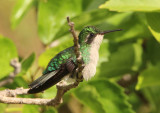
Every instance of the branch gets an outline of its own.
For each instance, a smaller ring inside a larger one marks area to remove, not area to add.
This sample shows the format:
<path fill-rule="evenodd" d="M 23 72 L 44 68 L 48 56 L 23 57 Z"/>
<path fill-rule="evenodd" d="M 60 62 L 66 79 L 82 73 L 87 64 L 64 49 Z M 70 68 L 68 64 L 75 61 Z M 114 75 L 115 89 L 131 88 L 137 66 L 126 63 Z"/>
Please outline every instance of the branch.
<path fill-rule="evenodd" d="M 18 98 L 16 97 L 17 95 L 28 94 L 28 91 L 29 89 L 18 88 L 14 90 L 8 90 L 0 91 L 0 101 L 1 103 L 14 104 L 28 104 L 41 105 L 56 106 L 63 102 L 63 95 L 69 90 L 73 88 L 76 88 L 79 84 L 79 82 L 83 80 L 82 71 L 84 67 L 83 64 L 83 62 L 80 50 L 80 46 L 78 42 L 78 37 L 76 35 L 74 27 L 74 23 L 69 21 L 71 20 L 67 16 L 67 20 L 70 27 L 70 30 L 73 36 L 74 40 L 74 46 L 78 67 L 76 71 L 77 79 L 75 83 L 67 85 L 66 86 L 64 82 L 61 82 L 56 85 L 57 87 L 57 93 L 55 98 L 53 99 L 49 99 L 33 98 Z"/>
<path fill-rule="evenodd" d="M 13 81 L 15 77 L 21 70 L 21 65 L 18 60 L 17 58 L 13 59 L 12 59 L 10 63 L 10 64 L 14 69 L 14 71 L 10 73 L 8 77 L 4 80 L 0 82 L 0 87 L 1 87 L 7 84 L 11 84 Z"/>
<path fill-rule="evenodd" d="M 74 51 L 76 55 L 76 60 L 78 65 L 77 72 L 78 76 L 77 77 L 77 81 L 79 82 L 83 80 L 82 69 L 83 71 L 84 65 L 80 50 L 80 46 L 78 42 L 79 39 L 76 34 L 74 27 L 74 23 L 70 21 L 69 17 L 67 17 L 68 24 L 70 27 L 70 31 L 74 39 Z"/>

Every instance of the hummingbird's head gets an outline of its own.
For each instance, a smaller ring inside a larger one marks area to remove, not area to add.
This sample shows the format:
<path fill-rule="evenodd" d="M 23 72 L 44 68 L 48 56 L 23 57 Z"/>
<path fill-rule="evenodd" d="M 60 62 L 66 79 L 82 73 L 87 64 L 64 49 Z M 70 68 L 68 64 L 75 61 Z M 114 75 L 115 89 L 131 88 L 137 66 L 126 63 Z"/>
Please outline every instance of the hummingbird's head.
<path fill-rule="evenodd" d="M 102 31 L 93 26 L 86 26 L 88 27 L 84 27 L 82 31 L 80 32 L 78 38 L 79 36 L 79 43 L 82 44 L 80 43 L 85 43 L 90 44 L 94 39 L 97 35 L 104 35 L 108 33 L 116 31 L 120 31 L 121 29 L 106 31 Z"/>

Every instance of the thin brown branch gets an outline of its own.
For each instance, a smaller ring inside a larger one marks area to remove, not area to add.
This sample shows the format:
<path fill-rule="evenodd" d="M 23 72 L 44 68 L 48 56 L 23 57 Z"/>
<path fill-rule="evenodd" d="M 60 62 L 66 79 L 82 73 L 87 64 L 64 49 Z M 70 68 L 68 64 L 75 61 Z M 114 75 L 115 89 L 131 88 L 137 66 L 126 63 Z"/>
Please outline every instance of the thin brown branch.
<path fill-rule="evenodd" d="M 57 93 L 55 98 L 53 99 L 49 99 L 33 98 L 18 98 L 15 96 L 20 95 L 24 95 L 28 94 L 28 91 L 29 89 L 18 88 L 14 90 L 9 89 L 1 91 L 0 92 L 0 101 L 1 103 L 14 104 L 26 104 L 41 105 L 55 106 L 58 105 L 63 102 L 62 99 L 63 96 L 65 92 L 66 92 L 71 89 L 76 87 L 78 84 L 73 83 L 75 84 L 66 85 L 66 87 L 63 83 L 58 86 L 57 87 Z"/>
<path fill-rule="evenodd" d="M 69 90 L 77 87 L 80 81 L 82 81 L 83 77 L 82 76 L 82 71 L 84 67 L 83 65 L 83 61 L 81 55 L 79 42 L 78 44 L 78 37 L 76 35 L 74 27 L 74 23 L 69 21 L 71 20 L 69 18 L 68 16 L 67 19 L 69 25 L 71 29 L 70 30 L 73 36 L 74 40 L 74 47 L 77 61 L 78 67 L 76 72 L 76 76 L 78 73 L 77 81 L 75 83 L 67 85 L 63 82 L 58 83 L 57 88 L 57 93 L 55 98 L 53 99 L 49 99 L 33 98 L 18 98 L 15 96 L 20 95 L 28 94 L 28 91 L 29 89 L 18 88 L 14 90 L 9 90 L 0 91 L 0 101 L 1 103 L 14 104 L 28 104 L 43 105 L 54 106 L 58 105 L 63 102 L 63 95 Z"/>
<path fill-rule="evenodd" d="M 76 59 L 78 66 L 77 70 L 78 74 L 77 81 L 79 82 L 83 80 L 82 71 L 84 67 L 83 63 L 84 65 L 83 61 L 80 50 L 80 46 L 78 41 L 79 39 L 77 35 L 76 34 L 74 27 L 74 23 L 70 21 L 70 19 L 71 18 L 67 17 L 68 24 L 70 27 L 70 31 L 74 39 L 74 50 L 76 55 Z"/>
<path fill-rule="evenodd" d="M 8 77 L 4 80 L 0 82 L 0 87 L 1 87 L 7 84 L 11 84 L 13 81 L 15 77 L 21 70 L 21 65 L 18 60 L 18 58 L 14 58 L 16 59 L 12 59 L 10 63 L 10 64 L 14 69 L 14 71 L 10 73 Z"/>

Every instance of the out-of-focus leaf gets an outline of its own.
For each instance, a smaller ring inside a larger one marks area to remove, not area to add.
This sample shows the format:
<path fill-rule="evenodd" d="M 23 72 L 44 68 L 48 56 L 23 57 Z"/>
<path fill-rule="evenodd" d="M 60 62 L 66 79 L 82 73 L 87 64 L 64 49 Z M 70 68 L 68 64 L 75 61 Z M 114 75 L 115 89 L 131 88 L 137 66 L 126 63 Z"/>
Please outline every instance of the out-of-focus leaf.
<path fill-rule="evenodd" d="M 138 11 L 142 12 L 143 11 L 147 12 L 156 11 L 160 11 L 160 1 L 158 0 L 151 0 L 153 1 L 149 0 L 130 0 L 132 1 L 128 0 L 110 0 L 100 6 L 100 8 L 106 8 L 112 11 Z"/>
<path fill-rule="evenodd" d="M 35 105 L 24 105 L 23 108 L 23 113 L 39 113 L 39 106 Z"/>
<path fill-rule="evenodd" d="M 159 53 L 160 49 L 160 43 L 156 42 L 158 41 L 153 38 L 149 38 L 151 39 L 146 40 L 146 56 L 149 62 L 150 62 L 154 65 L 155 65 L 160 62 L 160 51 Z"/>
<path fill-rule="evenodd" d="M 61 43 L 56 46 L 47 50 L 43 53 L 41 54 L 38 61 L 39 65 L 40 66 L 44 68 L 45 68 L 51 59 L 57 54 L 61 51 L 67 48 L 67 47 L 71 47 L 73 44 L 73 38 L 69 38 L 69 37 L 66 39 L 62 40 L 58 40 L 57 43 Z"/>
<path fill-rule="evenodd" d="M 121 75 L 135 71 L 139 71 L 138 70 L 141 65 L 142 61 L 141 62 L 142 58 L 142 52 L 143 54 L 142 48 L 140 43 L 135 43 L 133 44 L 129 44 L 118 46 L 118 49 L 111 53 L 110 57 L 109 55 L 109 60 L 106 62 L 102 63 L 100 70 L 100 75 L 103 76 L 108 77 L 112 77 Z M 114 44 L 113 46 L 115 46 Z"/>
<path fill-rule="evenodd" d="M 54 37 L 58 30 L 60 30 L 61 26 L 66 22 L 66 17 L 68 16 L 72 17 L 76 15 L 80 14 L 81 10 L 81 0 L 60 0 L 62 1 L 56 0 L 47 0 L 46 2 L 44 1 L 38 1 L 40 2 L 39 4 L 38 21 L 38 31 L 41 41 L 46 44 L 51 42 L 55 37 Z"/>
<path fill-rule="evenodd" d="M 18 0 L 13 10 L 11 17 L 11 27 L 14 28 L 18 25 L 24 16 L 28 11 L 34 3 L 36 1 L 34 0 Z"/>
<path fill-rule="evenodd" d="M 100 5 L 106 1 L 107 0 L 82 0 L 82 7 L 84 11 L 89 11 L 94 10 L 99 8 L 99 4 Z"/>
<path fill-rule="evenodd" d="M 146 19 L 144 14 L 142 13 L 132 13 L 128 12 L 130 13 L 121 13 L 117 14 L 114 16 L 108 19 L 107 20 L 105 23 L 103 23 L 100 25 L 102 29 L 122 29 L 122 31 L 118 31 L 113 33 L 106 34 L 105 37 L 105 38 L 109 38 L 111 40 L 116 42 L 120 42 L 128 40 L 137 40 L 137 38 L 143 38 L 152 36 L 149 31 L 146 27 Z M 144 21 L 141 21 L 142 20 Z"/>
<path fill-rule="evenodd" d="M 16 58 L 17 56 L 17 52 L 16 47 L 13 42 L 9 39 L 2 36 L 0 36 L 0 49 L 1 47 L 0 52 L 0 65 L 1 63 L 0 68 L 0 79 L 6 76 L 9 76 L 6 74 L 9 74 L 12 70 L 13 72 L 13 67 L 10 66 L 10 63 L 11 59 Z"/>
<path fill-rule="evenodd" d="M 151 12 L 153 13 L 146 13 L 146 15 L 148 26 L 149 29 L 157 41 L 160 42 L 160 23 L 159 19 L 160 17 L 160 13 L 155 13 Z"/>
<path fill-rule="evenodd" d="M 43 112 L 46 113 L 58 113 L 56 109 L 52 107 L 51 109 L 51 107 L 47 109 Z"/>
<path fill-rule="evenodd" d="M 32 65 L 35 59 L 35 53 L 32 53 L 28 58 L 23 61 L 22 62 L 21 72 L 17 75 L 20 76 L 24 75 L 27 71 Z"/>
<path fill-rule="evenodd" d="M 57 90 L 55 85 L 50 88 L 44 91 L 46 92 L 42 93 L 42 97 L 45 98 L 52 98 L 56 96 Z"/>
<path fill-rule="evenodd" d="M 0 102 L 0 107 L 1 113 L 4 113 L 7 106 L 7 104 L 1 103 Z"/>
<path fill-rule="evenodd" d="M 26 80 L 20 76 L 17 77 L 17 75 L 14 79 L 14 82 L 10 85 L 7 87 L 14 89 L 18 87 L 28 88 L 28 84 Z"/>
<path fill-rule="evenodd" d="M 160 85 L 160 81 L 159 83 L 160 77 L 160 63 L 154 66 L 150 65 L 149 66 L 149 67 L 141 73 L 140 74 L 138 77 L 138 82 L 136 88 L 138 90 L 145 87 L 150 86 Z"/>
<path fill-rule="evenodd" d="M 149 106 L 150 104 L 151 108 L 152 113 L 160 113 L 160 109 L 159 105 L 160 99 L 160 87 L 158 86 L 156 86 L 152 87 L 154 86 L 146 88 L 143 89 L 143 93 L 145 94 L 145 98 L 149 101 Z"/>
<path fill-rule="evenodd" d="M 93 112 L 94 113 L 134 113 L 134 111 L 132 111 L 131 106 L 127 101 L 127 98 L 122 89 L 117 85 L 107 80 L 103 79 L 99 79 L 92 81 L 82 85 L 75 89 L 74 93 L 75 95 L 79 100 L 81 102 L 85 105 L 89 107 Z"/>
<path fill-rule="evenodd" d="M 87 26 L 91 26 L 95 25 L 94 26 L 99 24 L 106 20 L 107 18 L 111 17 L 117 13 L 115 12 L 111 12 L 107 10 L 103 9 L 98 9 L 100 10 L 95 10 L 83 13 L 73 18 L 71 18 L 71 22 L 72 20 L 75 24 L 75 29 L 80 31 L 80 29 L 81 31 L 83 27 Z M 68 31 L 69 27 L 68 28 L 68 23 L 66 22 L 60 29 L 56 34 L 55 39 L 56 39 L 63 36 L 64 35 L 71 33 Z"/>

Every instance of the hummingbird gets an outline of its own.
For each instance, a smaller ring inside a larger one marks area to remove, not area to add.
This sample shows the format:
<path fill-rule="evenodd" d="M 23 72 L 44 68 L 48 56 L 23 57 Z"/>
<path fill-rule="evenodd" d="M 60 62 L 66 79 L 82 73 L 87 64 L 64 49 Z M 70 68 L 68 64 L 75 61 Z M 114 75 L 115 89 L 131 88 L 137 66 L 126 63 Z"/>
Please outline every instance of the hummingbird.
<path fill-rule="evenodd" d="M 30 94 L 38 93 L 43 91 L 60 82 L 62 80 L 75 82 L 77 76 L 73 76 L 73 73 L 78 66 L 77 65 L 76 59 L 76 55 L 74 51 L 74 46 L 71 47 L 67 48 L 64 50 L 60 52 L 54 57 L 52 58 L 48 64 L 41 77 L 40 77 L 34 81 L 29 85 L 30 88 L 28 92 Z M 94 76 L 96 72 L 96 68 L 99 57 L 99 49 L 103 39 L 104 35 L 108 33 L 117 31 L 121 31 L 121 29 L 105 31 L 102 31 L 97 28 L 93 26 L 86 26 L 88 27 L 84 27 L 78 36 L 78 42 L 80 46 L 80 50 L 83 62 L 84 62 L 84 67 L 82 71 L 83 79 L 87 81 Z"/>

